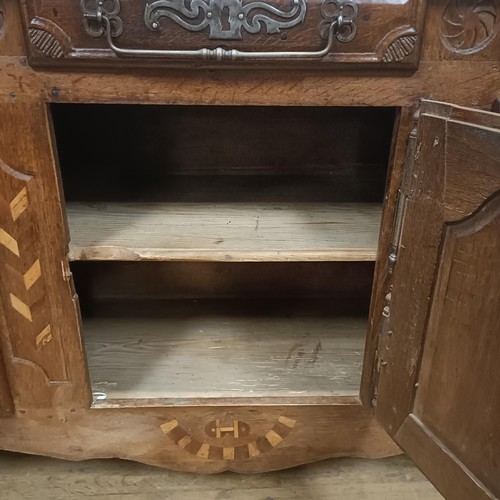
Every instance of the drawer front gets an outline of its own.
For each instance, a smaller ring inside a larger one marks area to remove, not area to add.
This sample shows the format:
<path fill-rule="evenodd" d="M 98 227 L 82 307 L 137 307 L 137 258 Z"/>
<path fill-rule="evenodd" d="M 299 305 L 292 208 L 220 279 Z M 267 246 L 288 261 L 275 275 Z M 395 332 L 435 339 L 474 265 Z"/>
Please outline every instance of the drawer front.
<path fill-rule="evenodd" d="M 35 66 L 53 66 L 75 64 L 121 66 L 129 64 L 150 66 L 243 67 L 300 68 L 334 68 L 340 65 L 380 68 L 417 68 L 426 0 L 272 0 L 153 0 L 148 3 L 144 0 L 24 0 L 23 5 L 24 20 L 30 49 L 30 63 Z"/>

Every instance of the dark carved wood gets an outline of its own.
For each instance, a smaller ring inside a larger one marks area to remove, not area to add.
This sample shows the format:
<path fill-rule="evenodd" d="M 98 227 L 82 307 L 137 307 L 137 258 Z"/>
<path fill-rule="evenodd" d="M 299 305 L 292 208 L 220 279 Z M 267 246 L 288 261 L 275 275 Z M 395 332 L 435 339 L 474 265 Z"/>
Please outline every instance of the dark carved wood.
<path fill-rule="evenodd" d="M 114 0 L 103 5 L 111 21 L 114 42 L 121 48 L 157 50 L 190 50 L 223 48 L 254 52 L 318 51 L 325 47 L 328 21 L 338 12 L 339 0 L 296 0 L 298 4 L 285 0 L 279 0 L 269 3 L 284 13 L 299 7 L 303 9 L 297 23 L 284 28 L 266 28 L 266 23 L 257 24 L 259 31 L 255 33 L 242 28 L 231 27 L 237 20 L 231 22 L 224 33 L 215 32 L 212 24 L 198 31 L 191 31 L 172 19 L 158 18 L 156 30 L 148 28 L 144 22 L 145 2 L 132 0 Z M 405 2 L 360 2 L 355 20 L 356 33 L 345 27 L 335 40 L 332 52 L 318 60 L 301 60 L 249 61 L 221 62 L 218 66 L 235 67 L 246 65 L 278 68 L 303 67 L 334 67 L 340 63 L 371 66 L 379 64 L 383 67 L 389 62 L 395 67 L 414 68 L 418 65 L 420 46 L 417 40 L 422 34 L 426 0 L 409 0 Z M 101 25 L 94 20 L 85 18 L 80 2 L 62 2 L 55 0 L 45 0 L 41 2 L 25 2 L 23 11 L 31 45 L 30 62 L 35 65 L 53 65 L 77 62 L 88 64 L 173 66 L 188 65 L 199 67 L 217 66 L 217 62 L 170 59 L 116 56 L 108 47 Z M 89 1 L 83 4 L 88 14 L 95 11 L 97 2 Z M 71 47 L 61 38 L 61 33 L 72 40 Z M 196 25 L 197 21 L 193 20 L 186 24 Z M 273 19 L 279 20 L 280 16 L 272 15 Z M 348 17 L 347 8 L 342 16 Z"/>
<path fill-rule="evenodd" d="M 386 63 L 402 61 L 405 58 L 415 50 L 417 41 L 417 35 L 405 35 L 407 36 L 402 36 L 390 44 L 385 51 L 383 56 L 382 61 Z"/>
<path fill-rule="evenodd" d="M 499 5 L 496 0 L 449 0 L 443 13 L 441 25 L 441 37 L 444 45 L 452 52 L 466 55 L 475 53 L 485 48 L 492 40 L 498 29 Z"/>
<path fill-rule="evenodd" d="M 49 58 L 60 59 L 69 51 L 70 41 L 68 35 L 55 23 L 49 20 L 40 18 L 35 18 L 31 20 L 28 30 L 29 39 L 31 44 L 37 52 Z"/>

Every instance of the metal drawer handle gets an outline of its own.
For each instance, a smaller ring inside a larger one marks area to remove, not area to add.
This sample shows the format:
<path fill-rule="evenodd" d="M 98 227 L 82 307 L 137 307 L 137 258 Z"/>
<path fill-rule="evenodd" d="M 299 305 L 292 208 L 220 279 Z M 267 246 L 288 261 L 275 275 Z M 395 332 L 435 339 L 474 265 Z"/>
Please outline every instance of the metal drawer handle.
<path fill-rule="evenodd" d="M 322 20 L 318 29 L 320 36 L 327 40 L 325 47 L 317 51 L 243 51 L 222 47 L 212 49 L 204 48 L 196 50 L 165 50 L 131 49 L 118 47 L 113 40 L 123 32 L 123 24 L 119 16 L 120 8 L 119 0 L 93 0 L 94 5 L 89 6 L 89 0 L 81 0 L 86 26 L 86 32 L 95 37 L 105 36 L 110 49 L 119 56 L 130 57 L 163 58 L 186 60 L 240 61 L 244 60 L 275 61 L 295 59 L 319 59 L 330 53 L 335 39 L 341 42 L 351 41 L 356 35 L 357 4 L 350 0 L 324 0 L 321 8 Z M 202 0 L 191 0 L 191 4 L 187 7 L 183 0 L 158 0 L 150 4 L 146 4 L 144 17 L 146 26 L 153 31 L 160 29 L 160 18 L 167 17 L 189 31 L 200 31 L 210 27 L 209 39 L 242 39 L 241 30 L 243 29 L 250 33 L 259 33 L 264 27 L 267 33 L 279 33 L 281 28 L 290 28 L 304 21 L 307 7 L 304 0 L 292 0 L 292 10 L 285 12 L 258 0 L 242 5 L 241 0 L 210 0 L 209 4 Z M 259 13 L 252 16 L 246 15 L 253 9 L 258 9 Z M 223 24 L 223 15 L 227 16 Z"/>

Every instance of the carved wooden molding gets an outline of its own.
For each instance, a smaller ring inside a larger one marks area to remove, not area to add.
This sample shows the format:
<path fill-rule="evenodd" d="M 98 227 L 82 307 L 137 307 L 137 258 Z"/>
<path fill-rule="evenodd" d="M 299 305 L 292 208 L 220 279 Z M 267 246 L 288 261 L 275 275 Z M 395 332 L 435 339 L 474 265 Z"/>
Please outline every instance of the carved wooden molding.
<path fill-rule="evenodd" d="M 417 37 L 416 33 L 411 35 L 407 35 L 401 36 L 391 43 L 386 49 L 382 57 L 383 63 L 397 62 L 401 61 L 406 57 L 412 53 L 415 49 L 417 41 Z"/>
<path fill-rule="evenodd" d="M 55 23 L 47 19 L 37 17 L 31 20 L 28 32 L 31 43 L 36 50 L 48 57 L 58 59 L 63 58 L 65 54 L 69 52 L 71 44 L 69 36 Z"/>
<path fill-rule="evenodd" d="M 203 441 L 197 439 L 180 425 L 176 418 L 162 424 L 160 428 L 179 448 L 201 459 L 210 460 L 222 460 L 229 461 L 255 458 L 279 445 L 288 435 L 296 425 L 296 420 L 283 416 L 279 416 L 272 428 L 261 436 L 251 436 L 251 429 L 249 424 L 234 418 L 225 417 L 208 422 L 204 429 L 207 439 Z"/>
<path fill-rule="evenodd" d="M 443 12 L 441 27 L 441 39 L 445 47 L 449 50 L 454 53 L 466 55 L 475 53 L 485 48 L 493 39 L 497 33 L 498 9 L 498 2 L 495 0 L 450 0 L 447 4 Z"/>

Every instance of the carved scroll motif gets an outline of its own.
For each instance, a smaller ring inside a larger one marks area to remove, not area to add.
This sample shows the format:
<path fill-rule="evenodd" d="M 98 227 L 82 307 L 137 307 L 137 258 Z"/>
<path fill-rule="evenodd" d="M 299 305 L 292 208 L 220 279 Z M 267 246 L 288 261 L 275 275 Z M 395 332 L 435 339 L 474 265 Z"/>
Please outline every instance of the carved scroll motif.
<path fill-rule="evenodd" d="M 498 2 L 495 0 L 450 0 L 444 10 L 441 25 L 441 38 L 444 45 L 452 52 L 460 54 L 471 54 L 479 51 L 483 49 L 489 44 L 496 34 L 496 28 L 498 17 Z"/>
<path fill-rule="evenodd" d="M 145 14 L 145 25 L 152 30 L 159 30 L 161 18 L 167 18 L 189 31 L 198 32 L 209 28 L 209 39 L 218 40 L 242 40 L 242 30 L 252 34 L 260 33 L 264 29 L 265 33 L 270 34 L 279 33 L 281 29 L 291 28 L 303 22 L 305 18 L 307 8 L 305 0 L 292 0 L 290 10 L 281 10 L 274 6 L 262 1 L 255 1 L 243 4 L 243 0 L 210 0 L 206 2 L 202 0 L 158 0 L 146 5 Z"/>

